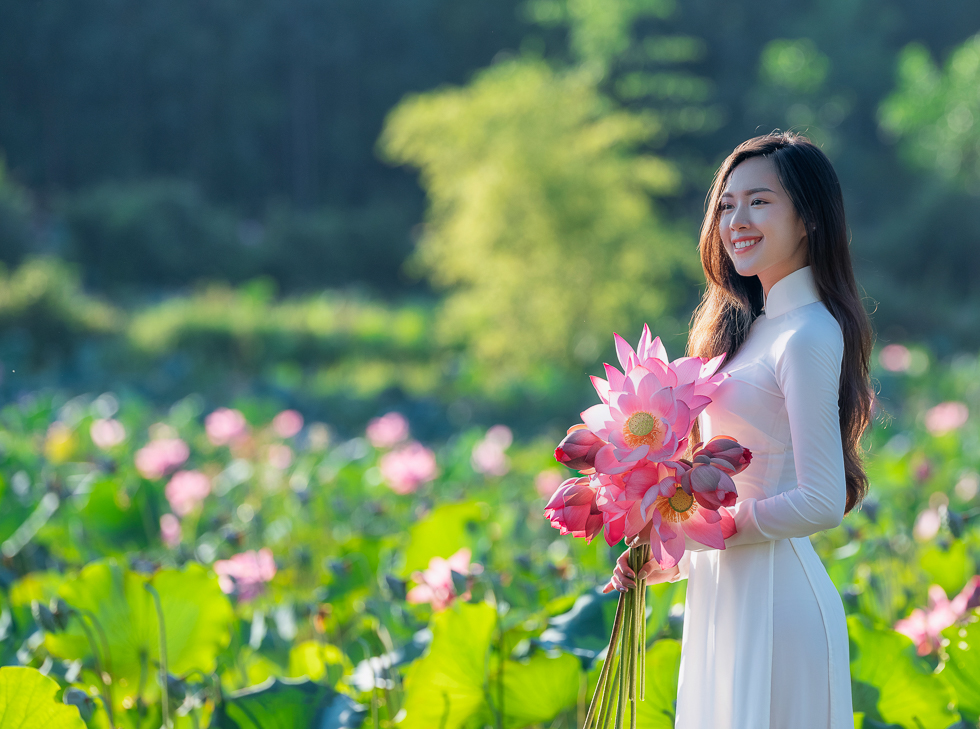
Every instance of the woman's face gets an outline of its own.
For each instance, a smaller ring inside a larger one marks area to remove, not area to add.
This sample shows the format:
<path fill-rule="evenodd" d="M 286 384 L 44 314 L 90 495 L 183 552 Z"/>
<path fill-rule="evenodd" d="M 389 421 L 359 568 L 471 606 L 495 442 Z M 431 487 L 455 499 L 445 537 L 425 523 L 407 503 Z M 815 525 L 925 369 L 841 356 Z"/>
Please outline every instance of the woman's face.
<path fill-rule="evenodd" d="M 772 285 L 786 275 L 807 265 L 807 241 L 805 225 L 780 182 L 773 163 L 763 156 L 748 158 L 734 168 L 723 191 L 720 204 L 719 232 L 726 250 L 738 273 L 743 276 L 758 276 L 767 297 Z"/>

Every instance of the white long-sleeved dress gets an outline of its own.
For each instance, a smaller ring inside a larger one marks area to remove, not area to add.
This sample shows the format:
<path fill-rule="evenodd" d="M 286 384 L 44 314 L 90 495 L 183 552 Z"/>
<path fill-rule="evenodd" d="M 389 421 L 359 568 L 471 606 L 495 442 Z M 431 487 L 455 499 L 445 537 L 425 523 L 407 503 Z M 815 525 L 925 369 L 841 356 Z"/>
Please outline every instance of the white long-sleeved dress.
<path fill-rule="evenodd" d="M 675 726 L 679 729 L 838 729 L 853 727 L 847 627 L 841 599 L 807 536 L 838 525 L 844 513 L 846 492 L 838 400 L 843 344 L 841 329 L 816 290 L 809 265 L 776 281 L 767 295 L 764 314 L 756 318 L 740 351 L 720 368 L 730 374 L 700 417 L 702 440 L 725 433 L 753 452 L 751 464 L 735 478 L 739 498 L 732 510 L 738 530 L 720 551 L 688 541 L 689 550 L 681 561 L 679 579 L 688 578 Z"/>

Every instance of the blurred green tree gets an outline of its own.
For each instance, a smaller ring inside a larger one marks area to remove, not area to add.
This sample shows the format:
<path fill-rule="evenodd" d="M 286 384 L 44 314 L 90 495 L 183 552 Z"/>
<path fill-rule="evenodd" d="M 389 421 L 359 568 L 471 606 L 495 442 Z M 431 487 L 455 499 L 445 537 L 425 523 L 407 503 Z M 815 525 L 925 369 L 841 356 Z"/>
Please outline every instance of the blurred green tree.
<path fill-rule="evenodd" d="M 390 161 L 418 166 L 430 203 L 413 264 L 437 285 L 452 288 L 441 309 L 438 332 L 446 340 L 469 346 L 477 359 L 497 371 L 497 381 L 525 374 L 547 360 L 571 367 L 594 362 L 614 328 L 629 333 L 643 321 L 676 312 L 700 270 L 693 239 L 658 209 L 655 197 L 669 195 L 679 187 L 680 172 L 665 159 L 641 151 L 639 146 L 655 142 L 664 129 L 656 114 L 624 112 L 597 90 L 595 71 L 582 67 L 557 72 L 540 60 L 525 56 L 497 64 L 479 74 L 467 88 L 448 88 L 406 98 L 390 115 L 378 145 Z"/>
<path fill-rule="evenodd" d="M 916 166 L 937 172 L 944 178 L 958 182 L 974 193 L 980 193 L 980 108 L 980 33 L 968 40 L 952 52 L 941 70 L 927 48 L 916 42 L 904 47 L 898 62 L 897 89 L 880 105 L 879 120 L 883 130 L 901 140 L 900 148 L 906 159 Z"/>

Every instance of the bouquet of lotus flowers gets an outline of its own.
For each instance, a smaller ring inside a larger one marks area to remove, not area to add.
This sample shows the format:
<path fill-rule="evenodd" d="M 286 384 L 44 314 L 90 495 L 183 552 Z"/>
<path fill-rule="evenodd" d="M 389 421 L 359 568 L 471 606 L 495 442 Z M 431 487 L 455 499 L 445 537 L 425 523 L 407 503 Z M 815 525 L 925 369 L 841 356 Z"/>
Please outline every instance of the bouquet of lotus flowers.
<path fill-rule="evenodd" d="M 729 374 L 716 372 L 726 354 L 714 358 L 686 357 L 670 362 L 659 337 L 653 339 L 646 324 L 636 351 L 620 336 L 614 334 L 621 370 L 605 364 L 606 379 L 591 377 L 601 402 L 581 413 L 583 423 L 573 426 L 555 451 L 556 460 L 581 474 L 562 483 L 545 508 L 545 517 L 562 533 L 591 540 L 602 530 L 610 547 L 623 539 L 629 547 L 628 564 L 636 578 L 635 587 L 621 594 L 606 656 L 583 729 L 605 728 L 614 715 L 616 728 L 622 727 L 627 703 L 630 707 L 630 727 L 636 727 L 636 701 L 644 699 L 646 630 L 646 579 L 640 577 L 642 567 L 653 557 L 664 571 L 673 568 L 685 553 L 685 536 L 708 546 L 724 550 L 725 539 L 736 532 L 733 516 L 723 507 L 735 504 L 737 493 L 732 476 L 744 470 L 751 462 L 751 452 L 723 434 L 693 446 L 690 459 L 680 457 L 688 451 L 692 423 L 711 401 L 712 393 Z"/>

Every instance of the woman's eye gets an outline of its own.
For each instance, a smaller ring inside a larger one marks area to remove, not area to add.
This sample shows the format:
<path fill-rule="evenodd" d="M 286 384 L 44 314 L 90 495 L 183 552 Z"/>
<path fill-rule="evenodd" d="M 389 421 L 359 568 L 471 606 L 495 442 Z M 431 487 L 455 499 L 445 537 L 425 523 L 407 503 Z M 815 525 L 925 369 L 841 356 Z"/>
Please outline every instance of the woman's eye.
<path fill-rule="evenodd" d="M 752 202 L 753 206 L 756 203 L 764 203 L 767 201 L 760 199 L 754 199 Z"/>

